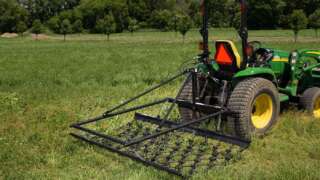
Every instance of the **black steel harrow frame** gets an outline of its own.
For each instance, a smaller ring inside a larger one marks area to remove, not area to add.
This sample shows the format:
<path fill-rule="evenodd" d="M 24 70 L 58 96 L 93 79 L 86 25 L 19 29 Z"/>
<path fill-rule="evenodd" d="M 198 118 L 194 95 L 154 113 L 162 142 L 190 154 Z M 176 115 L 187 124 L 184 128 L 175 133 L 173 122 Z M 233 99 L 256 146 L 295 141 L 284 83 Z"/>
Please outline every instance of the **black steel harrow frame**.
<path fill-rule="evenodd" d="M 207 170 L 215 166 L 223 165 L 237 156 L 237 154 L 249 146 L 249 142 L 228 136 L 219 134 L 211 130 L 200 128 L 196 125 L 203 122 L 207 122 L 229 112 L 224 106 L 215 106 L 197 102 L 197 74 L 193 68 L 177 75 L 155 86 L 133 98 L 128 100 L 106 112 L 101 116 L 71 125 L 71 127 L 82 133 L 71 133 L 72 136 L 88 143 L 101 147 L 145 164 L 185 178 L 189 177 L 194 173 L 201 170 Z M 166 98 L 150 103 L 122 110 L 119 110 L 130 103 L 179 78 L 188 74 L 188 79 L 192 77 L 192 95 L 193 97 L 191 102 L 184 100 L 178 98 L 187 82 L 185 81 L 176 98 Z M 117 116 L 126 114 L 131 112 L 135 112 L 134 120 L 125 125 L 118 128 L 112 133 L 103 133 L 84 126 L 100 121 L 111 119 Z M 173 110 L 175 105 L 195 111 L 200 112 L 207 112 L 206 115 L 191 121 L 174 121 L 168 119 Z M 164 103 L 172 103 L 163 118 L 147 116 L 136 112 L 137 111 Z"/>

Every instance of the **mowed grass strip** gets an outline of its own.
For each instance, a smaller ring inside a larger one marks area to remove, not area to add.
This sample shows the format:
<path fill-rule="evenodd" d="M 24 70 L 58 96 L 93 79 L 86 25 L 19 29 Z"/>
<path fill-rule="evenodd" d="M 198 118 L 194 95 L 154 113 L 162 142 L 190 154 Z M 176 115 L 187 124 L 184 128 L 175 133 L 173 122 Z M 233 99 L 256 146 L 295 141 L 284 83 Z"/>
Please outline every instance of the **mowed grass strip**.
<path fill-rule="evenodd" d="M 139 32 L 132 36 L 126 33 L 113 35 L 110 42 L 105 41 L 102 36 L 94 35 L 74 35 L 65 43 L 58 39 L 35 41 L 29 38 L 5 39 L 0 39 L 0 163 L 0 179 L 130 179 L 134 180 L 147 179 L 171 179 L 175 177 L 116 155 L 74 140 L 68 135 L 70 132 L 69 125 L 78 120 L 98 115 L 108 108 L 132 96 L 178 71 L 181 63 L 195 56 L 198 52 L 196 42 L 201 38 L 195 32 L 189 33 L 187 43 L 183 44 L 180 36 L 173 33 L 147 32 Z M 320 122 L 294 110 L 288 110 L 282 114 L 276 127 L 263 139 L 256 139 L 250 148 L 242 154 L 242 159 L 225 167 L 219 167 L 212 170 L 208 173 L 195 175 L 194 179 L 320 179 Z M 274 40 L 267 42 L 266 46 L 286 50 L 310 48 L 319 49 L 320 43 L 313 39 L 313 31 L 303 31 L 300 43 L 295 44 L 285 40 L 291 38 L 290 31 L 255 31 L 251 33 L 256 37 L 269 38 Z M 225 38 L 232 39 L 237 39 L 234 31 L 224 30 L 214 30 L 215 32 L 211 39 Z M 162 91 L 153 94 L 157 98 L 170 94 L 180 86 L 178 81 Z"/>

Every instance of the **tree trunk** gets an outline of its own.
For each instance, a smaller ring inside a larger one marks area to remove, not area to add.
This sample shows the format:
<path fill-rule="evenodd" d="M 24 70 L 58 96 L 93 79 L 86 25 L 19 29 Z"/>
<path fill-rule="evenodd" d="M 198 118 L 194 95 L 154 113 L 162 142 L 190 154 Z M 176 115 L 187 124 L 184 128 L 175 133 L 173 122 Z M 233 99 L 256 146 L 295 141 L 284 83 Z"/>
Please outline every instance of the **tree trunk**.
<path fill-rule="evenodd" d="M 110 39 L 110 34 L 107 34 L 107 41 L 111 40 Z"/>
<path fill-rule="evenodd" d="M 297 42 L 298 38 L 298 31 L 295 31 L 294 34 L 294 38 L 295 44 Z"/>
<path fill-rule="evenodd" d="M 185 42 L 185 35 L 183 35 L 183 45 Z"/>
<path fill-rule="evenodd" d="M 66 40 L 66 34 L 64 34 L 64 43 Z"/>
<path fill-rule="evenodd" d="M 318 39 L 318 29 L 315 29 L 316 38 Z"/>

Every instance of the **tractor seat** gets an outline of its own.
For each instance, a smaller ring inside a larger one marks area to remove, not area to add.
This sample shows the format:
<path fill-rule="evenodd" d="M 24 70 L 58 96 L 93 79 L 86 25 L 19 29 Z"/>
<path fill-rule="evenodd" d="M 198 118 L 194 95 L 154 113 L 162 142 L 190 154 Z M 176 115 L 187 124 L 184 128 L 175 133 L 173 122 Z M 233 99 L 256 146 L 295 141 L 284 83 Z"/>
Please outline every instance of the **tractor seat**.
<path fill-rule="evenodd" d="M 219 65 L 221 73 L 224 75 L 222 76 L 230 76 L 232 77 L 241 67 L 241 58 L 238 51 L 236 47 L 232 41 L 224 40 L 219 40 L 215 42 L 216 48 L 215 60 L 218 65 Z"/>

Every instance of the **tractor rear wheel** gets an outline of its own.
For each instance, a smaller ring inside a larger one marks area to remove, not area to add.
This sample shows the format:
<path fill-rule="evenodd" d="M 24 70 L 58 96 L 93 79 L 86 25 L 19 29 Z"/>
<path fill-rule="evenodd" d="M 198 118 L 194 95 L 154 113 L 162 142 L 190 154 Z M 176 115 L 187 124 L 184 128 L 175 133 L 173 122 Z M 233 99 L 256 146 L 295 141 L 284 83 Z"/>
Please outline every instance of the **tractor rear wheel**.
<path fill-rule="evenodd" d="M 320 118 L 320 88 L 316 87 L 314 87 L 306 90 L 303 94 L 300 99 L 300 104 L 302 107 L 304 109 L 309 113 L 315 117 L 316 118 Z"/>
<path fill-rule="evenodd" d="M 266 133 L 272 126 L 277 121 L 280 111 L 280 104 L 279 95 L 277 89 L 274 84 L 270 81 L 266 79 L 262 78 L 249 78 L 251 79 L 246 79 L 238 83 L 232 92 L 228 101 L 228 107 L 231 113 L 227 119 L 228 129 L 231 134 L 246 140 L 250 140 L 253 135 L 262 135 Z"/>
<path fill-rule="evenodd" d="M 181 94 L 179 95 L 178 99 L 189 101 L 191 102 L 192 100 L 192 78 L 189 77 L 186 81 L 185 85 L 182 88 Z M 195 113 L 191 110 L 187 108 L 179 107 L 179 111 L 181 118 L 181 120 L 185 122 L 187 121 L 191 121 L 200 117 L 199 112 L 195 112 Z"/>

